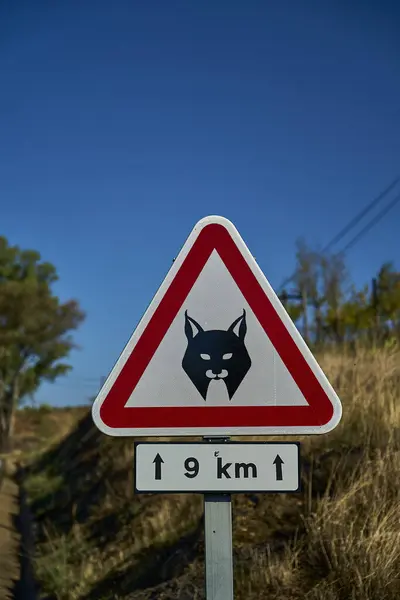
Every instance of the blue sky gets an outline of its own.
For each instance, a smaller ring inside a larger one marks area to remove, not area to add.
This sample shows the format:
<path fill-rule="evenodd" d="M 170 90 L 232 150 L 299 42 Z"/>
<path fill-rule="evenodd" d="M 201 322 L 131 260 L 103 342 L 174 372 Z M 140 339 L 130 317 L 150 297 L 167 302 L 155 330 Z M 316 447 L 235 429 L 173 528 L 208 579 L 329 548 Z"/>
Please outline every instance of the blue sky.
<path fill-rule="evenodd" d="M 69 2 L 4 0 L 0 7 L 0 233 L 16 244 L 37 249 L 58 268 L 60 280 L 55 290 L 64 298 L 77 297 L 88 314 L 75 339 L 82 348 L 71 355 L 74 371 L 53 386 L 44 385 L 36 399 L 59 404 L 83 402 L 97 391 L 101 376 L 107 375 L 194 223 L 207 214 L 223 214 L 235 223 L 273 286 L 277 286 L 293 270 L 295 239 L 303 235 L 312 244 L 326 244 L 350 218 L 385 187 L 400 172 L 400 7 L 394 2 L 271 2 L 222 0 L 133 2 L 129 0 Z M 349 252 L 348 265 L 357 284 L 367 282 L 385 259 L 397 259 L 400 251 L 400 209 L 399 205 Z"/>

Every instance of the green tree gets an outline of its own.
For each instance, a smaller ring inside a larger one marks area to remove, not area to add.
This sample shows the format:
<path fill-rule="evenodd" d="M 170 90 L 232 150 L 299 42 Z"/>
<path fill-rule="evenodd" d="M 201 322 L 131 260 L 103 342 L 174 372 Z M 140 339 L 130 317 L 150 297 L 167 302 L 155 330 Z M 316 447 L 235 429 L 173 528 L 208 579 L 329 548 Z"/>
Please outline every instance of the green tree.
<path fill-rule="evenodd" d="M 365 285 L 361 290 L 357 290 L 353 284 L 350 293 L 349 298 L 345 301 L 341 307 L 341 316 L 345 339 L 349 341 L 355 341 L 357 340 L 366 341 L 373 326 L 373 311 L 370 299 L 368 285 Z"/>
<path fill-rule="evenodd" d="M 348 275 L 343 256 L 339 254 L 326 255 L 319 256 L 319 262 L 321 271 L 322 285 L 322 295 L 324 300 L 325 310 L 324 320 L 325 322 L 325 330 L 332 339 L 337 342 L 343 341 L 345 333 L 342 311 L 342 307 L 345 302 L 346 294 L 345 286 L 348 280 Z"/>
<path fill-rule="evenodd" d="M 54 381 L 57 377 L 66 373 L 71 367 L 65 361 L 74 345 L 70 333 L 84 320 L 84 314 L 75 300 L 63 302 L 52 292 L 52 286 L 58 279 L 55 267 L 50 263 L 41 261 L 40 253 L 29 250 L 21 250 L 18 246 L 10 246 L 6 238 L 0 236 L 0 446 L 4 449 L 12 435 L 14 410 L 24 396 L 34 393 L 43 380 Z"/>
<path fill-rule="evenodd" d="M 287 291 L 283 290 L 279 297 L 282 302 L 285 309 L 294 323 L 296 323 L 303 313 L 303 309 L 302 305 L 291 301 L 290 302 L 288 297 L 289 295 Z"/>
<path fill-rule="evenodd" d="M 377 294 L 375 310 L 381 328 L 385 330 L 388 324 L 398 332 L 400 329 L 400 273 L 395 271 L 393 263 L 388 262 L 383 264 L 378 274 L 376 281 Z"/>
<path fill-rule="evenodd" d="M 301 300 L 303 321 L 303 329 L 305 341 L 309 344 L 310 338 L 311 324 L 309 320 L 309 316 L 308 306 L 310 305 L 314 308 L 317 324 L 319 327 L 319 321 L 320 299 L 318 289 L 319 265 L 319 259 L 317 253 L 309 248 L 303 239 L 298 239 L 296 245 L 296 271 L 294 279 L 296 290 Z M 317 337 L 320 334 L 318 329 Z"/>
<path fill-rule="evenodd" d="M 369 284 L 358 290 L 351 283 L 343 254 L 339 253 L 329 254 L 310 248 L 302 238 L 296 242 L 296 272 L 292 280 L 296 289 L 290 294 L 281 293 L 281 299 L 287 298 L 284 303 L 290 315 L 295 322 L 301 318 L 303 322 L 303 334 L 307 342 L 313 341 L 317 344 L 338 343 L 361 340 L 364 344 L 374 342 L 378 339 L 383 340 L 396 334 L 400 337 L 400 272 L 396 271 L 391 262 L 383 264 L 375 280 L 377 284 L 370 294 Z M 297 296 L 299 300 L 294 304 L 288 304 L 288 299 Z"/>

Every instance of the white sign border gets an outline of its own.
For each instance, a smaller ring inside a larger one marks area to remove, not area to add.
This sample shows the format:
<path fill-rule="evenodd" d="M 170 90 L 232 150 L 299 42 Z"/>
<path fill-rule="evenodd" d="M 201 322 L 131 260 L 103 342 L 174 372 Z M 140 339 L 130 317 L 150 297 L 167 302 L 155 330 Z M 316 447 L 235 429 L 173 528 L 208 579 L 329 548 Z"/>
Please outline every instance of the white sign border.
<path fill-rule="evenodd" d="M 258 435 L 289 435 L 324 434 L 334 429 L 340 421 L 342 414 L 342 406 L 339 398 L 305 342 L 285 310 L 282 304 L 249 250 L 233 223 L 224 217 L 218 216 L 209 216 L 200 220 L 193 229 L 144 314 L 98 394 L 92 406 L 92 417 L 95 424 L 100 431 L 110 436 L 121 437 L 140 437 L 201 436 L 208 435 L 217 436 Z M 158 428 L 111 428 L 102 421 L 100 414 L 101 406 L 122 370 L 125 364 L 172 282 L 202 229 L 211 224 L 219 224 L 226 228 L 243 256 L 258 282 L 265 293 L 329 399 L 333 407 L 333 415 L 329 422 L 321 426 L 297 426 L 275 427 L 262 426 L 248 427 L 190 427 Z"/>

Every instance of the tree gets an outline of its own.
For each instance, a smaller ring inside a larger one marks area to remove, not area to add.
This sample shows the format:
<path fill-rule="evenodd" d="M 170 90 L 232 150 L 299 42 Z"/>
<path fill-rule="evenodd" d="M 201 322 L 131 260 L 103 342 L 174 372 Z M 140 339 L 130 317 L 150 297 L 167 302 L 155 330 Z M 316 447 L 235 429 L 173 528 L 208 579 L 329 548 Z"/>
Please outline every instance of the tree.
<path fill-rule="evenodd" d="M 383 264 L 378 274 L 376 281 L 376 288 L 375 311 L 381 328 L 385 329 L 389 326 L 399 331 L 400 321 L 400 273 L 395 271 L 392 263 L 388 262 Z"/>
<path fill-rule="evenodd" d="M 345 300 L 346 295 L 344 287 L 348 280 L 348 275 L 342 254 L 335 254 L 329 255 L 325 254 L 320 257 L 320 265 L 322 277 L 322 294 L 324 299 L 325 309 L 325 319 L 326 329 L 336 342 L 342 342 L 345 335 L 343 319 L 341 313 L 341 309 Z"/>
<path fill-rule="evenodd" d="M 289 294 L 284 289 L 280 295 L 280 299 L 282 302 L 285 309 L 290 317 L 294 323 L 300 318 L 303 312 L 303 306 L 289 301 Z"/>
<path fill-rule="evenodd" d="M 357 290 L 353 284 L 349 297 L 343 304 L 340 311 L 343 330 L 346 341 L 367 340 L 373 326 L 373 309 L 371 305 L 369 294 L 368 285 L 365 285 L 361 290 Z"/>
<path fill-rule="evenodd" d="M 358 290 L 351 283 L 343 254 L 339 253 L 330 254 L 310 248 L 302 238 L 296 242 L 296 271 L 292 281 L 296 285 L 293 293 L 282 292 L 281 298 L 292 319 L 296 322 L 300 317 L 303 321 L 303 335 L 307 342 L 315 342 L 317 346 L 328 343 L 339 344 L 346 341 L 354 342 L 361 341 L 365 343 L 374 342 L 378 339 L 382 341 L 395 335 L 400 336 L 400 272 L 396 271 L 391 262 L 383 264 L 377 276 L 373 281 L 372 291 L 370 295 L 368 285 Z M 301 304 L 288 304 L 288 300 L 295 298 Z"/>
<path fill-rule="evenodd" d="M 303 239 L 299 239 L 296 244 L 297 248 L 296 255 L 296 271 L 294 279 L 298 294 L 301 298 L 303 321 L 304 337 L 306 342 L 309 343 L 310 337 L 310 329 L 309 316 L 307 308 L 310 303 L 318 313 L 320 305 L 318 290 L 318 268 L 319 266 L 317 254 L 309 248 Z"/>
<path fill-rule="evenodd" d="M 4 449 L 12 435 L 14 411 L 21 399 L 27 395 L 34 393 L 43 381 L 52 381 L 69 371 L 71 367 L 65 361 L 74 345 L 70 332 L 78 327 L 85 317 L 75 299 L 63 303 L 52 291 L 52 286 L 58 279 L 55 267 L 50 263 L 41 261 L 40 253 L 29 250 L 22 250 L 16 246 L 10 246 L 5 237 L 0 237 L 0 446 Z"/>

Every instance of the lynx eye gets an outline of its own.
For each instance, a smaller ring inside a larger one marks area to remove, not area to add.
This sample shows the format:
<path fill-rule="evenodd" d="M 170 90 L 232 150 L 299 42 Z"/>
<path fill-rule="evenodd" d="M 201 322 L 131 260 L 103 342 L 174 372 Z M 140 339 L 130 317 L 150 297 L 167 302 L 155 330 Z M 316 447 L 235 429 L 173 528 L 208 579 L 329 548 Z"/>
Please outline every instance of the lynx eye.
<path fill-rule="evenodd" d="M 200 356 L 203 360 L 210 360 L 211 358 L 209 354 L 207 354 L 201 353 Z"/>
<path fill-rule="evenodd" d="M 227 360 L 232 358 L 233 354 L 234 353 L 227 353 L 225 354 L 224 354 L 222 358 L 224 359 L 222 360 Z"/>

